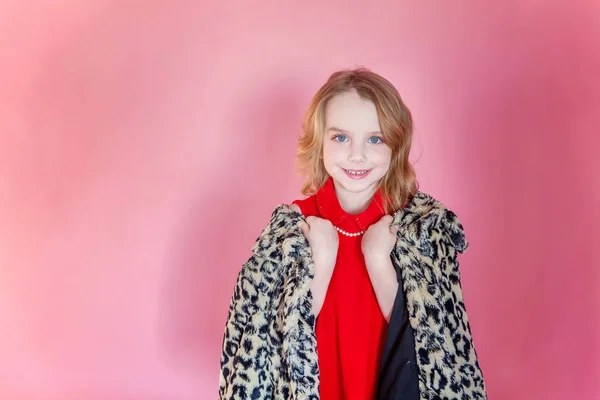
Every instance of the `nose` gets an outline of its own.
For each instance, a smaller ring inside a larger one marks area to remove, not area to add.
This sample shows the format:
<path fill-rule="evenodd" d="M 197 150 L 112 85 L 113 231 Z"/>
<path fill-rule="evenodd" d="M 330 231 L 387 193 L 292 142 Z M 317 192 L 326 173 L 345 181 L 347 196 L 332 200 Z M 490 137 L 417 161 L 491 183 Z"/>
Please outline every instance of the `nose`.
<path fill-rule="evenodd" d="M 348 158 L 349 162 L 356 163 L 363 163 L 365 159 L 364 150 L 364 146 L 363 146 L 359 143 L 353 143 L 350 150 L 349 156 Z"/>

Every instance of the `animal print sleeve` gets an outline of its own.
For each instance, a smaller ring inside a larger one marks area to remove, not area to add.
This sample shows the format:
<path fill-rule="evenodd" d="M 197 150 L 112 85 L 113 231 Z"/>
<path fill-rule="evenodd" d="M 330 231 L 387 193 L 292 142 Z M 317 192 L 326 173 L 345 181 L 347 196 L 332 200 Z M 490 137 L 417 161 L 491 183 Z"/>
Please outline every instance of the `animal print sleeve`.
<path fill-rule="evenodd" d="M 230 303 L 222 345 L 222 353 L 220 361 L 219 399 L 231 399 L 241 387 L 236 387 L 235 382 L 239 379 L 235 364 L 243 350 L 242 338 L 247 324 L 259 308 L 259 287 L 261 280 L 261 267 L 264 261 L 262 257 L 254 253 L 243 265 L 238 275 Z"/>
<path fill-rule="evenodd" d="M 442 222 L 446 235 L 442 243 L 443 270 L 442 274 L 443 286 L 450 288 L 450 292 L 445 292 L 443 300 L 445 326 L 449 328 L 456 356 L 453 368 L 461 378 L 463 391 L 465 399 L 483 400 L 487 398 L 485 385 L 475 349 L 468 317 L 464 300 L 459 266 L 458 253 L 462 253 L 469 246 L 464 235 L 462 226 L 453 212 L 447 211 L 447 219 Z"/>

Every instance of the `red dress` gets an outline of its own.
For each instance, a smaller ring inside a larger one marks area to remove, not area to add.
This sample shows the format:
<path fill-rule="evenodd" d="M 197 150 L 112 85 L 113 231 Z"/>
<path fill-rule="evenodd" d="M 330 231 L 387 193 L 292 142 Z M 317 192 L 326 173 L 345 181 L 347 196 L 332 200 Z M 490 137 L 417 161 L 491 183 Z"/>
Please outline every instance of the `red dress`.
<path fill-rule="evenodd" d="M 387 323 L 379 307 L 366 267 L 361 248 L 362 235 L 352 238 L 339 233 L 339 248 L 335 267 L 322 308 L 316 322 L 316 334 L 320 375 L 320 395 L 322 400 L 362 400 L 375 398 L 379 368 L 387 327 Z M 342 209 L 337 198 L 331 177 L 324 186 L 314 195 L 306 199 L 294 201 L 301 209 L 304 216 L 315 216 L 329 220 L 335 226 L 347 232 L 354 233 L 366 229 L 385 215 L 381 194 L 378 190 L 371 203 L 364 212 L 354 215 L 349 214 Z"/>

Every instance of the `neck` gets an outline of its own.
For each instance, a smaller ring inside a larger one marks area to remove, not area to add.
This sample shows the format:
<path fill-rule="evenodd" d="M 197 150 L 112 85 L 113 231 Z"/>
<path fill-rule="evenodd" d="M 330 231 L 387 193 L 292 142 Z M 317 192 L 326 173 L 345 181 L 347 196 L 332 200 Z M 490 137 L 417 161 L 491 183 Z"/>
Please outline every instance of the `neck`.
<path fill-rule="evenodd" d="M 335 192 L 341 207 L 344 211 L 352 215 L 358 214 L 366 210 L 371 202 L 377 190 L 377 186 L 375 185 L 362 192 L 356 193 L 352 193 L 342 189 L 338 188 L 337 184 L 334 183 Z"/>

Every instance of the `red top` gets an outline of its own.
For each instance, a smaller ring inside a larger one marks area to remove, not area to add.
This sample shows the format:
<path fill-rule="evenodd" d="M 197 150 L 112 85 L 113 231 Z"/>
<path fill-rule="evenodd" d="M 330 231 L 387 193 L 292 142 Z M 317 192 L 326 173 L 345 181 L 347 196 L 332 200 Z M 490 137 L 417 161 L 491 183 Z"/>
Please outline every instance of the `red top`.
<path fill-rule="evenodd" d="M 375 398 L 379 368 L 387 327 L 387 323 L 379 307 L 366 267 L 361 248 L 361 242 L 363 235 L 351 237 L 339 233 L 339 248 L 335 267 L 322 308 L 316 322 L 316 334 L 320 375 L 320 396 L 322 400 L 362 400 Z M 381 194 L 378 190 L 365 212 L 354 215 L 349 214 L 342 209 L 336 195 L 332 178 L 330 178 L 324 186 L 314 195 L 306 199 L 294 201 L 301 209 L 304 216 L 315 216 L 329 220 L 335 226 L 349 233 L 355 233 L 366 229 L 385 215 Z"/>

